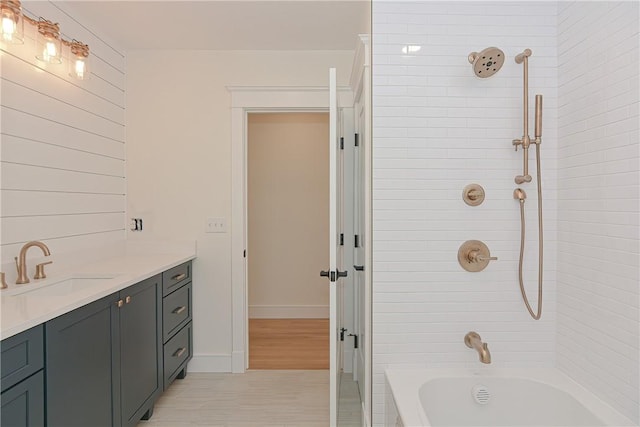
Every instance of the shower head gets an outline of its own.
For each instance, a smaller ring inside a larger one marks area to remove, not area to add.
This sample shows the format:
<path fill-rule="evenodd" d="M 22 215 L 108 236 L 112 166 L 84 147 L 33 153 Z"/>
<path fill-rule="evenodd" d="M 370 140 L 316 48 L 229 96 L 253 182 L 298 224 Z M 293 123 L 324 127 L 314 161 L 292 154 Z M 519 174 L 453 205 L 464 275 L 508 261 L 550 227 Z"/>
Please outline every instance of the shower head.
<path fill-rule="evenodd" d="M 469 53 L 468 60 L 472 65 L 475 75 L 481 78 L 486 78 L 495 74 L 504 65 L 504 52 L 498 48 L 494 47 L 490 47 L 478 52 Z"/>

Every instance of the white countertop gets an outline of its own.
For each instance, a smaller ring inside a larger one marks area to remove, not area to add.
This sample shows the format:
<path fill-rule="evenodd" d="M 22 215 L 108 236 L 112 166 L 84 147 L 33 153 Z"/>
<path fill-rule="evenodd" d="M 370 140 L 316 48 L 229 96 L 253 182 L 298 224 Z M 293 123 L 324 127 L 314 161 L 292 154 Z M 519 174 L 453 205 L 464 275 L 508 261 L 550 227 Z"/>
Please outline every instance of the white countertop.
<path fill-rule="evenodd" d="M 0 340 L 14 335 L 111 294 L 195 258 L 196 256 L 195 248 L 180 248 L 169 253 L 131 254 L 110 257 L 96 262 L 85 264 L 61 274 L 36 281 L 31 278 L 31 283 L 22 285 L 11 285 L 0 293 L 1 309 Z M 71 278 L 104 278 L 85 288 L 71 289 L 66 292 L 54 293 L 45 291 L 53 284 Z M 31 291 L 24 292 L 27 288 Z"/>

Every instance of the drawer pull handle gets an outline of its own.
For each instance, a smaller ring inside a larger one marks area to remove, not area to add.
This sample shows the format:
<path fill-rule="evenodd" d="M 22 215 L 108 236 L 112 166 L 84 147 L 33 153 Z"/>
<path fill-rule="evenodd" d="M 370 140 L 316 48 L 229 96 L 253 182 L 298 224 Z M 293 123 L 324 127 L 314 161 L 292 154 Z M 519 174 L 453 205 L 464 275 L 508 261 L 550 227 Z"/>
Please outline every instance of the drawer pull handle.
<path fill-rule="evenodd" d="M 177 357 L 178 358 L 182 356 L 186 350 L 186 348 L 179 348 L 173 355 L 173 357 Z"/>
<path fill-rule="evenodd" d="M 182 280 L 188 276 L 184 273 L 182 273 L 172 277 L 171 279 L 175 281 L 179 281 Z"/>
<path fill-rule="evenodd" d="M 186 306 L 182 306 L 175 308 L 172 312 L 172 313 L 177 315 L 180 314 L 186 310 Z"/>

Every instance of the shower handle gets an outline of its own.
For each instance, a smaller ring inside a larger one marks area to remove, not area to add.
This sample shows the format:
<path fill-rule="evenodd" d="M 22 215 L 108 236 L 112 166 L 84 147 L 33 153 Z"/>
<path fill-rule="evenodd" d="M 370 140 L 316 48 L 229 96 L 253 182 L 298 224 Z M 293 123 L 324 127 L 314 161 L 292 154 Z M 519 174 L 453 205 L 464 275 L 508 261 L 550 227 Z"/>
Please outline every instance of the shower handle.
<path fill-rule="evenodd" d="M 498 258 L 494 256 L 483 256 L 480 252 L 480 250 L 472 250 L 471 252 L 470 250 L 468 257 L 471 263 L 472 262 L 482 262 L 494 260 L 497 260 Z"/>
<path fill-rule="evenodd" d="M 490 261 L 497 260 L 497 257 L 492 257 L 486 244 L 481 241 L 475 240 L 470 240 L 465 242 L 459 247 L 458 254 L 458 262 L 463 269 L 470 272 L 478 272 L 483 270 L 488 266 Z"/>

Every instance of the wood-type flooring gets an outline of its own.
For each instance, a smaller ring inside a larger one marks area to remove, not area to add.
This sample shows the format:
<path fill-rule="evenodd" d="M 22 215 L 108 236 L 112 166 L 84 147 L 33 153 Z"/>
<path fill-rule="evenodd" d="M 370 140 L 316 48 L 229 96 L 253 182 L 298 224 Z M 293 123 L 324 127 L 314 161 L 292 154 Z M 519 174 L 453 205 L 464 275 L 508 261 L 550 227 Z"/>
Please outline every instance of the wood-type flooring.
<path fill-rule="evenodd" d="M 329 369 L 329 319 L 249 319 L 249 369 L 303 370 Z"/>

